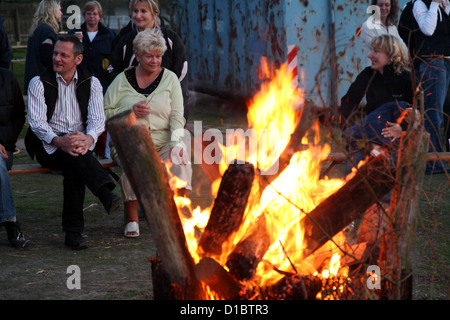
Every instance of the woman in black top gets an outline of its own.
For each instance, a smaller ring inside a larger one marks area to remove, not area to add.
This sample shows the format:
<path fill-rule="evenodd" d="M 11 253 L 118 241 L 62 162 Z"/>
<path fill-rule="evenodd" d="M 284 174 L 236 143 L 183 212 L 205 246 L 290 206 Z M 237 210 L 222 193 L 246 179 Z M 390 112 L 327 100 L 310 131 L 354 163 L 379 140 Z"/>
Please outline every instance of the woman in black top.
<path fill-rule="evenodd" d="M 402 131 L 406 125 L 406 121 L 397 121 L 403 118 L 408 109 L 412 107 L 414 87 L 409 69 L 409 58 L 402 48 L 397 37 L 385 34 L 374 38 L 372 42 L 372 51 L 369 55 L 372 64 L 361 72 L 350 87 L 347 93 L 341 100 L 340 112 L 345 126 L 344 137 L 347 141 L 347 147 L 359 155 L 354 159 L 355 165 L 365 156 L 358 150 L 356 140 L 364 140 L 372 144 L 392 147 L 397 143 Z M 362 106 L 361 101 L 366 98 L 367 103 Z M 357 119 L 363 119 L 356 123 Z M 348 173 L 350 168 L 346 168 Z"/>

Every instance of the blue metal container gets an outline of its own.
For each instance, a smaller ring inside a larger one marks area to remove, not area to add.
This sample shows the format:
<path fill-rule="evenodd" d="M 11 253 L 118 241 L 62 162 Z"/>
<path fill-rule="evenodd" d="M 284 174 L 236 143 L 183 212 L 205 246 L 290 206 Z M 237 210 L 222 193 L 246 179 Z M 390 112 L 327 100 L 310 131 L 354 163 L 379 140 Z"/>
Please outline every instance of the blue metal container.
<path fill-rule="evenodd" d="M 298 51 L 297 60 L 299 86 L 306 90 L 308 98 L 312 99 L 319 105 L 330 107 L 336 106 L 356 76 L 365 66 L 366 57 L 362 55 L 362 41 L 357 35 L 362 24 L 371 14 L 366 12 L 371 1 L 355 0 L 265 0 L 173 0 L 179 22 L 181 35 L 185 43 L 189 64 L 189 76 L 193 85 L 197 90 L 251 97 L 260 89 L 261 81 L 259 74 L 262 56 L 277 67 L 288 60 L 288 46 L 295 45 Z M 401 9 L 408 0 L 399 0 Z"/>

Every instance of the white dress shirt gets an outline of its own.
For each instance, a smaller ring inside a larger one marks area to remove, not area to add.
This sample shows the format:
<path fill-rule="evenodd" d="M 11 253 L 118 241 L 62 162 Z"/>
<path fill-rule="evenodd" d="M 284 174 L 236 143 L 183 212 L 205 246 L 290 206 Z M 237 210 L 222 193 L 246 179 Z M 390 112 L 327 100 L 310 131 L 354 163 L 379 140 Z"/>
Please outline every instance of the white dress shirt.
<path fill-rule="evenodd" d="M 76 96 L 75 88 L 78 81 L 78 73 L 76 72 L 71 82 L 68 85 L 63 78 L 57 73 L 56 80 L 58 84 L 58 97 L 53 115 L 51 119 L 47 122 L 47 106 L 45 102 L 44 92 L 44 88 L 39 76 L 34 77 L 30 82 L 28 93 L 28 121 L 31 128 L 37 137 L 43 141 L 44 148 L 49 154 L 53 154 L 57 150 L 57 146 L 51 145 L 52 140 L 57 136 L 61 136 L 65 134 L 78 131 L 92 136 L 94 143 L 89 149 L 93 151 L 99 135 L 103 133 L 105 129 L 105 116 L 103 106 L 103 91 L 99 80 L 93 76 L 91 79 L 91 92 L 88 107 L 88 113 L 86 127 L 84 126 L 79 105 Z"/>

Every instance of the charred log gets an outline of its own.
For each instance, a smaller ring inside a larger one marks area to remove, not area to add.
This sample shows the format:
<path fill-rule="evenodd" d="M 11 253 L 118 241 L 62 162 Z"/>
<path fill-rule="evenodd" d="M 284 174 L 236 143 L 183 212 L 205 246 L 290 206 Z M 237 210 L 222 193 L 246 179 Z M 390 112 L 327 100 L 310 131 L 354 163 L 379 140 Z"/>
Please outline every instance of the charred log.
<path fill-rule="evenodd" d="M 267 233 L 265 220 L 265 216 L 263 213 L 260 218 L 255 223 L 255 227 L 248 237 L 242 240 L 237 244 L 232 252 L 228 257 L 226 264 L 230 272 L 237 280 L 247 280 L 252 278 L 258 265 L 263 258 L 270 245 L 270 238 Z"/>
<path fill-rule="evenodd" d="M 292 274 L 294 275 L 285 276 L 274 285 L 263 290 L 263 294 L 264 298 L 278 300 L 311 300 L 315 299 L 317 295 L 322 289 L 322 281 L 320 278 L 313 276 L 303 276 L 296 274 Z"/>
<path fill-rule="evenodd" d="M 219 298 L 230 300 L 231 299 L 235 300 L 240 298 L 240 294 L 241 288 L 238 282 L 218 263 L 212 258 L 206 257 L 201 260 L 195 267 L 195 273 L 198 280 L 207 285 L 217 294 Z"/>
<path fill-rule="evenodd" d="M 242 222 L 248 199 L 252 186 L 254 178 L 254 169 L 253 165 L 248 163 L 242 164 L 238 164 L 234 163 L 229 165 L 228 169 L 224 174 L 211 213 L 210 218 L 199 243 L 199 246 L 207 256 L 211 254 L 219 256 L 222 250 L 222 245 L 228 238 L 232 234 L 238 230 Z"/>
<path fill-rule="evenodd" d="M 359 169 L 353 178 L 349 180 L 346 184 L 321 203 L 305 217 L 300 221 L 301 229 L 305 231 L 304 240 L 305 246 L 302 252 L 303 259 L 307 257 L 324 244 L 353 221 L 364 213 L 366 209 L 391 190 L 394 185 L 394 169 L 388 160 L 381 155 L 379 155 L 363 166 Z"/>

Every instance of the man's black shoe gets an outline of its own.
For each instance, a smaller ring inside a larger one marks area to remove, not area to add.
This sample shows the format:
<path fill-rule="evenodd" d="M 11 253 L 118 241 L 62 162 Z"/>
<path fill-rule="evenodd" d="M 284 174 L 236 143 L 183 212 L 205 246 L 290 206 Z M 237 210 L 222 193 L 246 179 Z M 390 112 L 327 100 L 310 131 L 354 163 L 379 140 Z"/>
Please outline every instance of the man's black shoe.
<path fill-rule="evenodd" d="M 108 207 L 105 208 L 107 211 L 109 215 L 111 215 L 115 213 L 119 208 L 122 202 L 121 197 L 117 197 L 119 196 L 113 194 L 113 196 L 110 203 Z"/>
<path fill-rule="evenodd" d="M 6 229 L 8 239 L 11 245 L 16 248 L 24 248 L 29 245 L 29 241 L 25 239 L 24 235 L 20 229 L 20 225 L 18 221 L 12 222 L 13 221 L 8 221 L 3 223 Z"/>
<path fill-rule="evenodd" d="M 79 250 L 86 249 L 87 245 L 85 240 L 81 235 L 80 233 L 76 232 L 66 232 L 65 241 L 65 245 L 74 250 Z"/>

